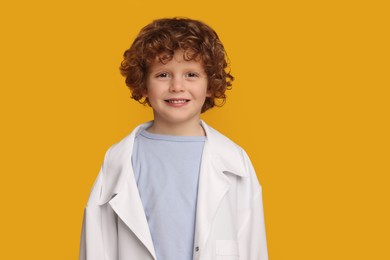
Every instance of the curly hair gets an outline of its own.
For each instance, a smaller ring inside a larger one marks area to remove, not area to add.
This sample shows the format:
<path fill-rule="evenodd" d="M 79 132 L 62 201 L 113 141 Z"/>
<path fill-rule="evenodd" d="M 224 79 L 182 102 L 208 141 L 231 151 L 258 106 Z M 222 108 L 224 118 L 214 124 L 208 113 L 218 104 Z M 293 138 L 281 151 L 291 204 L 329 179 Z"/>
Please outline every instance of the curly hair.
<path fill-rule="evenodd" d="M 202 113 L 215 106 L 222 106 L 226 101 L 225 91 L 231 88 L 234 78 L 230 73 L 228 66 L 228 60 L 226 52 L 216 32 L 203 22 L 186 18 L 180 18 L 176 17 L 155 20 L 143 28 L 139 33 L 130 48 L 124 52 L 124 58 L 120 66 L 120 72 L 126 78 L 125 81 L 131 92 L 131 97 L 135 100 L 141 103 L 150 105 L 148 98 L 144 96 L 147 92 L 146 79 L 149 65 L 157 59 L 164 64 L 170 61 L 173 57 L 176 50 L 183 50 L 185 60 L 201 60 L 208 78 L 208 92 L 211 97 L 207 97 L 201 111 Z M 216 102 L 216 99 L 221 100 L 221 102 Z"/>

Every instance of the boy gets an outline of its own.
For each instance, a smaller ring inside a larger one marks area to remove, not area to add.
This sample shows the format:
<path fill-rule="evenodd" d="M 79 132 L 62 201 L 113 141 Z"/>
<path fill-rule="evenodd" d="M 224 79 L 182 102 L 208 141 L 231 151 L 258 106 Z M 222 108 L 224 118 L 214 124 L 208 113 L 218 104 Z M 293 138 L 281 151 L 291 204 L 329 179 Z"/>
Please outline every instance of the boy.
<path fill-rule="evenodd" d="M 103 165 L 91 193 L 84 215 L 80 255 L 80 260 L 158 260 L 225 259 L 268 260 L 263 215 L 261 187 L 248 157 L 242 149 L 227 138 L 200 120 L 200 114 L 213 107 L 217 98 L 225 102 L 225 90 L 230 87 L 233 78 L 227 70 L 226 53 L 217 35 L 210 27 L 199 21 L 181 18 L 156 20 L 142 29 L 130 48 L 126 51 L 120 68 L 134 99 L 153 108 L 154 120 L 139 126 L 128 136 L 107 151 Z"/>

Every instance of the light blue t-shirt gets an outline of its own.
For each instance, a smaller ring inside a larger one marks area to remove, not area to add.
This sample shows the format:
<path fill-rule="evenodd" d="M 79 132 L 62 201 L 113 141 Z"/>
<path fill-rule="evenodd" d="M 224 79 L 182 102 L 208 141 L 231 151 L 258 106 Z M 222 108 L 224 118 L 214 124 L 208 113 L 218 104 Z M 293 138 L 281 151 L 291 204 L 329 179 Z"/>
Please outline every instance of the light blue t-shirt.
<path fill-rule="evenodd" d="M 196 206 L 200 166 L 203 148 L 206 136 L 174 136 L 153 134 L 143 130 L 135 139 L 132 161 L 135 177 L 140 195 L 148 222 L 152 238 L 156 253 L 157 260 L 192 260 L 193 254 L 195 226 Z"/>

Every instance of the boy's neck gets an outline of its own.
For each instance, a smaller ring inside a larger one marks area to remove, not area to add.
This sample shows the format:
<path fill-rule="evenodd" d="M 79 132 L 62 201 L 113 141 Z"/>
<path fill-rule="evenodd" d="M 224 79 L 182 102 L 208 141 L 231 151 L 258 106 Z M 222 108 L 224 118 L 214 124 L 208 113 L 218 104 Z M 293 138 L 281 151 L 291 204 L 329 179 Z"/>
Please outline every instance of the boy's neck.
<path fill-rule="evenodd" d="M 164 123 L 156 121 L 153 121 L 153 123 L 151 127 L 147 129 L 148 132 L 156 134 L 168 135 L 183 136 L 204 136 L 206 135 L 204 130 L 200 123 L 200 121 L 196 121 L 189 123 L 188 122 L 184 123 Z"/>

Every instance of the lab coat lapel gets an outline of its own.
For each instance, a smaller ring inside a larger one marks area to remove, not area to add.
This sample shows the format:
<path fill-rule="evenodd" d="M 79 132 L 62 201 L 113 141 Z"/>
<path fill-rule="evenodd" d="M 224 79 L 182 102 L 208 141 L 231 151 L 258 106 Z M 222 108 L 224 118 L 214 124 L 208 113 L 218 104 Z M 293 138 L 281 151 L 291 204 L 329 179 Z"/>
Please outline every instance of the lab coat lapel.
<path fill-rule="evenodd" d="M 139 194 L 131 162 L 131 158 L 133 147 L 135 137 L 139 131 L 150 126 L 151 122 L 149 122 L 137 127 L 132 133 L 111 149 L 108 154 L 111 164 L 104 167 L 107 177 L 102 190 L 100 201 L 100 205 L 107 203 L 109 204 L 118 216 L 126 225 L 138 238 L 156 260 L 155 252 L 148 224 L 144 211 L 143 205 Z"/>
<path fill-rule="evenodd" d="M 196 219 L 195 242 L 195 247 L 202 249 L 206 243 L 212 227 L 212 222 L 219 206 L 225 195 L 229 189 L 229 181 L 223 172 L 212 164 L 210 154 L 209 146 L 206 142 L 204 149 L 199 181 L 198 197 Z"/>
<path fill-rule="evenodd" d="M 239 158 L 242 156 L 234 143 L 230 140 L 208 125 L 204 121 L 200 121 L 206 133 L 207 139 L 205 144 L 202 157 L 202 161 L 199 180 L 195 236 L 195 247 L 199 247 L 200 251 L 206 245 L 213 223 L 212 223 L 219 207 L 230 187 L 230 182 L 227 173 L 235 175 L 242 178 L 246 178 L 248 176 L 245 170 L 245 166 Z"/>
<path fill-rule="evenodd" d="M 138 238 L 144 245 L 148 250 L 155 260 L 156 258 L 155 252 L 147 220 L 145 215 L 144 210 L 139 194 L 134 178 L 134 174 L 131 172 L 129 172 L 124 185 L 122 189 L 114 198 L 109 201 L 109 203 L 118 216 Z"/>

